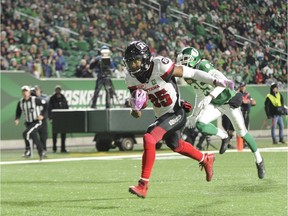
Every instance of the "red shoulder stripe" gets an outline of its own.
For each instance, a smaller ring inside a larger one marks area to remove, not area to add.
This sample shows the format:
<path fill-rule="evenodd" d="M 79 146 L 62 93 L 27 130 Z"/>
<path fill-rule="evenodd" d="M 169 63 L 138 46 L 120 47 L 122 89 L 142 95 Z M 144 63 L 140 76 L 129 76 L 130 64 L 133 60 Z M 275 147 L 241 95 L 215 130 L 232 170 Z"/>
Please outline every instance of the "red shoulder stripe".
<path fill-rule="evenodd" d="M 169 69 L 165 72 L 166 73 L 162 75 L 161 78 L 164 80 L 172 73 L 175 65 L 174 62 Z"/>

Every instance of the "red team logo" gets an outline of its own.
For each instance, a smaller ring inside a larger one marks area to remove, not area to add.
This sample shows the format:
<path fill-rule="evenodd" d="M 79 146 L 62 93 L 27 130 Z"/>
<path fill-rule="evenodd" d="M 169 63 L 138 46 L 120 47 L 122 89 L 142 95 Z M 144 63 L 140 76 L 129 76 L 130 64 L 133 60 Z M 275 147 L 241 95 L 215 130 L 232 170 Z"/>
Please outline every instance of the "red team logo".
<path fill-rule="evenodd" d="M 169 59 L 164 57 L 164 58 L 161 59 L 161 62 L 164 64 L 168 64 L 169 63 Z"/>
<path fill-rule="evenodd" d="M 136 45 L 137 48 L 142 51 L 146 51 L 147 49 L 147 48 L 146 44 L 142 42 L 138 42 Z"/>

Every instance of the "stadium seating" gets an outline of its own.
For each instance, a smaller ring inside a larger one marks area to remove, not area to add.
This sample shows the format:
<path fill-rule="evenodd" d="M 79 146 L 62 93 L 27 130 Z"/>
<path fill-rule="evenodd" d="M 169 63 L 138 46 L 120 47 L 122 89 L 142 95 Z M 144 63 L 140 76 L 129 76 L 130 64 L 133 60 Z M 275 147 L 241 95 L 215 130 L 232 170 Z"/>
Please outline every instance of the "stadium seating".
<path fill-rule="evenodd" d="M 252 51 L 255 59 L 255 64 L 249 64 L 249 71 L 251 78 L 246 82 L 255 83 L 253 77 L 257 67 L 264 68 L 265 64 L 257 60 L 255 55 L 256 45 L 261 47 L 265 55 L 269 56 L 269 62 L 273 62 L 275 67 L 281 63 L 281 74 L 276 76 L 279 81 L 287 85 L 287 60 L 285 29 L 281 28 L 285 24 L 285 19 L 276 22 L 274 18 L 266 25 L 265 14 L 273 17 L 273 13 L 265 9 L 264 3 L 253 2 L 253 7 L 241 0 L 237 3 L 243 3 L 241 8 L 238 4 L 228 4 L 223 1 L 193 1 L 193 5 L 185 3 L 179 4 L 177 0 L 165 1 L 159 1 L 159 9 L 150 6 L 151 1 L 102 1 L 93 2 L 88 1 L 78 2 L 72 2 L 64 0 L 62 5 L 38 1 L 38 5 L 28 2 L 15 2 L 15 7 L 10 10 L 2 3 L 4 18 L 3 29 L 10 46 L 15 45 L 16 47 L 27 46 L 27 50 L 34 44 L 35 40 L 42 42 L 35 45 L 42 50 L 42 56 L 45 51 L 43 44 L 47 43 L 49 48 L 55 49 L 62 48 L 69 67 L 63 72 L 61 76 L 73 77 L 77 66 L 82 58 L 86 54 L 90 57 L 95 56 L 102 43 L 108 44 L 111 48 L 115 58 L 119 57 L 118 51 L 123 51 L 127 43 L 134 39 L 148 40 L 155 48 L 154 54 L 166 55 L 173 58 L 183 46 L 194 46 L 198 49 L 221 70 L 227 75 L 232 77 L 239 82 L 243 68 L 239 68 L 239 65 L 247 65 L 246 60 L 249 51 Z M 242 25 L 246 15 L 252 17 L 256 7 L 264 11 L 258 15 L 260 20 L 256 20 L 244 30 Z M 276 1 L 270 7 L 274 8 L 278 7 L 278 12 L 281 18 L 285 8 L 285 4 L 280 4 Z M 222 38 L 228 46 L 223 49 L 219 48 Z M 17 26 L 20 22 L 24 29 L 20 35 Z M 7 60 L 6 64 L 10 65 L 10 60 L 1 51 L 1 56 Z M 165 14 L 166 20 L 158 20 L 163 16 L 157 14 Z M 33 38 L 29 41 L 23 40 L 23 36 Z M 58 43 L 51 42 L 51 38 L 57 39 Z M 162 46 L 161 41 L 165 41 L 166 46 Z M 223 64 L 230 60 L 232 64 Z M 11 29 L 9 23 L 15 24 Z M 270 47 L 267 52 L 267 42 Z M 239 19 L 235 15 L 238 11 Z M 269 32 L 265 29 L 269 25 Z M 21 37 L 15 37 L 16 33 Z M 69 39 L 64 40 L 65 36 Z"/>

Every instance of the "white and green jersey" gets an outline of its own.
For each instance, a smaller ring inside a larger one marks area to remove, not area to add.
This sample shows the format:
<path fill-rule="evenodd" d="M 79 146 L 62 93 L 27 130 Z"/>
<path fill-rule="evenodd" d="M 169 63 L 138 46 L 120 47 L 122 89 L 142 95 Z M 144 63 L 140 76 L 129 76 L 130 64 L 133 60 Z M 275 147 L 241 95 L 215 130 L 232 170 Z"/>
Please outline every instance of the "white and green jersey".
<path fill-rule="evenodd" d="M 228 102 L 236 93 L 235 91 L 228 88 L 219 87 L 215 87 L 211 85 L 189 78 L 185 78 L 185 81 L 192 86 L 195 92 L 196 96 L 196 100 L 197 100 L 195 105 L 199 103 L 204 97 L 212 93 L 214 97 L 211 102 L 213 105 L 220 106 Z M 227 79 L 220 71 L 216 70 L 213 66 L 208 60 L 203 59 L 198 63 L 196 64 L 195 69 L 198 69 L 204 71 L 208 73 L 212 76 L 218 79 Z M 216 95 L 211 92 L 217 92 Z"/>

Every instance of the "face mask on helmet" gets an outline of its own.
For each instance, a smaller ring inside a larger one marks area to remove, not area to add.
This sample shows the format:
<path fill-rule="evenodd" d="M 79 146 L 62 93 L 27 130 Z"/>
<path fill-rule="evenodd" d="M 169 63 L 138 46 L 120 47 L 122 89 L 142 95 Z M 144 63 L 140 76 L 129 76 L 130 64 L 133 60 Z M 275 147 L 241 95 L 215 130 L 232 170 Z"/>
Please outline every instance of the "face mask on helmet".
<path fill-rule="evenodd" d="M 130 74 L 135 74 L 139 72 L 140 72 L 141 68 L 142 58 L 142 56 L 136 56 L 128 59 L 124 59 L 124 63 L 126 67 Z"/>
<path fill-rule="evenodd" d="M 200 53 L 195 48 L 191 47 L 186 47 L 178 54 L 177 59 L 177 63 L 181 65 L 183 65 L 194 68 L 196 65 L 200 60 Z"/>
<path fill-rule="evenodd" d="M 136 77 L 139 81 L 143 83 L 147 81 L 148 78 L 149 80 L 149 70 L 152 63 L 152 57 L 149 48 L 144 42 L 140 41 L 135 41 L 131 43 L 130 43 L 126 50 L 125 51 L 125 55 L 123 60 L 126 67 L 131 76 Z"/>

